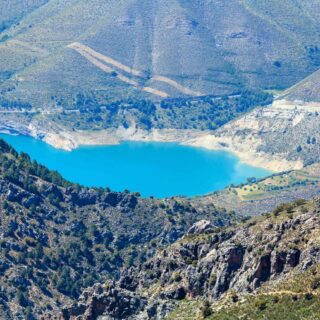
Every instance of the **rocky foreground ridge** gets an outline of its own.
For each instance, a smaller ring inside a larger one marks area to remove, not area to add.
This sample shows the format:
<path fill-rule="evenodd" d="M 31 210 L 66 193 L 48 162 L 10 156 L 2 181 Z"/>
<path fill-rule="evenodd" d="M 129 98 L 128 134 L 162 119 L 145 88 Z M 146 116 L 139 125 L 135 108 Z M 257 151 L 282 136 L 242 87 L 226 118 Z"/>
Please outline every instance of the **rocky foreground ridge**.
<path fill-rule="evenodd" d="M 33 161 L 25 154 L 19 154 L 0 138 L 0 286 L 1 290 L 0 305 L 0 319 L 39 319 L 48 312 L 58 311 L 65 302 L 76 301 L 83 289 L 97 283 L 117 278 L 119 272 L 124 266 L 128 267 L 138 261 L 142 262 L 151 257 L 158 246 L 164 246 L 175 241 L 199 219 L 208 219 L 217 226 L 228 224 L 234 217 L 227 212 L 210 205 L 195 206 L 188 200 L 170 198 L 165 200 L 143 199 L 137 193 L 121 192 L 113 192 L 107 189 L 84 188 L 66 181 L 58 174 L 49 170 Z"/>
<path fill-rule="evenodd" d="M 304 310 L 308 306 L 316 308 L 320 305 L 318 287 L 320 249 L 319 245 L 320 201 L 299 201 L 278 207 L 272 213 L 233 225 L 231 221 L 237 221 L 237 217 L 212 205 L 174 198 L 162 200 L 140 198 L 138 194 L 126 192 L 118 193 L 105 189 L 88 189 L 65 181 L 57 174 L 30 160 L 27 155 L 17 153 L 8 145 L 0 139 L 0 233 L 0 262 L 1 282 L 0 318 L 11 319 L 176 319 L 189 319 L 186 314 L 199 309 L 200 319 L 206 314 L 213 319 L 238 319 L 220 317 L 224 305 L 230 307 L 230 298 L 235 313 L 250 299 L 260 299 L 262 289 L 268 297 L 276 296 L 280 306 L 289 299 L 291 303 L 298 299 L 292 310 Z M 301 279 L 289 290 L 278 289 L 271 292 L 267 288 L 283 283 L 287 286 L 289 279 Z M 256 300 L 250 304 L 263 316 L 266 309 L 264 301 Z M 303 286 L 308 272 L 308 287 Z M 248 314 L 248 307 L 242 314 Z M 257 316 L 249 319 L 261 319 Z"/>
<path fill-rule="evenodd" d="M 137 267 L 131 268 L 124 272 L 117 283 L 113 282 L 95 286 L 84 292 L 77 303 L 63 309 L 61 318 L 74 320 L 109 319 L 196 319 L 210 318 L 223 309 L 223 302 L 215 312 L 209 305 L 231 296 L 234 305 L 253 295 L 258 295 L 262 287 L 287 281 L 294 274 L 303 274 L 313 269 L 313 275 L 319 275 L 315 269 L 320 261 L 319 233 L 320 219 L 320 201 L 305 202 L 301 200 L 294 203 L 280 206 L 274 212 L 233 227 L 221 228 L 214 227 L 209 221 L 201 221 L 196 224 L 179 240 L 170 246 L 160 251 L 151 259 Z M 318 283 L 316 279 L 309 289 L 306 278 L 300 278 L 300 286 L 304 287 L 299 294 L 298 286 L 290 291 L 267 293 L 279 299 L 285 294 L 297 300 L 304 294 L 306 302 L 317 296 Z M 177 312 L 175 317 L 170 318 L 170 314 L 182 303 L 189 303 L 206 299 L 207 312 L 202 309 L 202 316 L 198 317 L 182 316 L 183 311 Z M 229 317 L 213 319 L 239 319 L 230 313 Z M 245 319 L 260 319 L 259 316 L 251 318 L 249 313 Z M 257 304 L 257 308 L 262 312 L 265 308 Z M 314 317 L 306 317 L 306 319 L 318 319 Z"/>

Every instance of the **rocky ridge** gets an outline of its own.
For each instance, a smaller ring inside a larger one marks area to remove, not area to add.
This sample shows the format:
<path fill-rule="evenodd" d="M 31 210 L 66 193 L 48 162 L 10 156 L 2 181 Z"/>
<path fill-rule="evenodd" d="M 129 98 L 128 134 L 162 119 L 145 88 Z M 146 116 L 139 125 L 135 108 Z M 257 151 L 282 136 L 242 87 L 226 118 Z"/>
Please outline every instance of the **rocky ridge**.
<path fill-rule="evenodd" d="M 61 319 L 164 319 L 183 301 L 195 301 L 202 298 L 212 303 L 233 293 L 235 302 L 242 297 L 259 292 L 261 287 L 282 281 L 292 273 L 302 273 L 319 264 L 320 260 L 320 251 L 318 238 L 320 222 L 320 201 L 305 202 L 301 200 L 294 203 L 280 206 L 273 213 L 251 220 L 241 225 L 224 229 L 216 228 L 207 221 L 202 221 L 193 226 L 182 238 L 172 245 L 162 250 L 145 263 L 136 268 L 125 270 L 118 283 L 108 283 L 104 285 L 97 285 L 83 294 L 78 303 L 63 309 Z"/>
<path fill-rule="evenodd" d="M 107 189 L 84 188 L 63 180 L 60 175 L 47 169 L 33 161 L 25 154 L 18 154 L 0 138 L 0 284 L 2 292 L 0 302 L 0 319 L 39 319 L 49 310 L 58 310 L 63 302 L 76 300 L 83 289 L 97 282 L 101 282 L 117 277 L 121 268 L 135 264 L 152 256 L 158 246 L 163 246 L 176 240 L 198 219 L 209 219 L 216 225 L 230 224 L 234 216 L 211 205 L 195 207 L 189 200 L 172 198 L 162 200 L 141 198 L 138 193 L 120 192 L 113 192 Z"/>

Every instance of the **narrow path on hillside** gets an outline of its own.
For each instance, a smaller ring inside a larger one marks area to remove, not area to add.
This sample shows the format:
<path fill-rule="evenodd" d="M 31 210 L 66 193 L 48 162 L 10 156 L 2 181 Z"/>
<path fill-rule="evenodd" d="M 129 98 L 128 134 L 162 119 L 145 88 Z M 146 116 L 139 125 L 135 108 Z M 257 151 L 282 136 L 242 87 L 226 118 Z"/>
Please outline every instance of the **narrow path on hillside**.
<path fill-rule="evenodd" d="M 77 42 L 75 42 L 67 46 L 73 49 L 80 53 L 85 53 L 89 54 L 93 57 L 121 70 L 132 75 L 140 78 L 146 81 L 146 77 L 142 71 L 137 70 L 125 65 L 120 62 L 102 54 L 94 50 L 87 46 Z M 162 82 L 167 84 L 179 91 L 187 95 L 198 96 L 202 95 L 200 92 L 194 91 L 180 84 L 174 80 L 167 77 L 158 75 L 153 75 L 150 80 L 155 81 Z M 164 92 L 149 87 L 145 87 L 146 91 L 159 95 L 159 92 Z"/>
<path fill-rule="evenodd" d="M 163 82 L 168 84 L 175 88 L 179 91 L 187 95 L 196 96 L 201 96 L 202 94 L 200 92 L 194 91 L 188 88 L 181 85 L 177 82 L 169 78 L 162 76 L 160 76 L 156 75 L 152 77 L 151 80 Z"/>
<path fill-rule="evenodd" d="M 143 77 L 143 73 L 142 72 L 129 67 L 123 64 L 122 63 L 102 54 L 97 52 L 89 47 L 77 42 L 70 44 L 68 47 L 75 49 L 81 50 L 82 52 L 86 52 L 90 54 L 92 56 L 98 59 L 114 66 L 115 67 L 124 71 L 138 77 Z"/>
<path fill-rule="evenodd" d="M 91 54 L 91 50 L 84 49 L 82 45 L 79 46 L 77 43 L 70 44 L 68 47 L 73 49 L 97 67 L 103 71 L 110 74 L 114 73 L 117 78 L 122 81 L 134 87 L 143 91 L 157 95 L 163 98 L 168 98 L 169 94 L 163 91 L 158 90 L 150 87 L 144 87 L 140 85 L 137 81 L 131 79 L 120 73 L 116 70 L 106 65 L 100 61 L 96 57 L 100 54 L 94 56 Z M 123 70 L 126 69 L 127 73 L 134 74 L 130 72 L 133 70 L 134 73 L 140 72 L 120 64 L 115 65 L 109 61 L 113 60 L 114 59 L 109 60 L 106 56 L 104 61 L 106 62 L 106 59 L 111 64 L 118 68 Z"/>
<path fill-rule="evenodd" d="M 7 45 L 11 47 L 17 47 L 17 46 L 37 54 L 46 55 L 50 53 L 47 50 L 37 47 L 26 42 L 14 39 L 7 42 Z"/>
<path fill-rule="evenodd" d="M 269 296 L 286 295 L 290 295 L 303 296 L 307 294 L 311 294 L 315 296 L 320 296 L 320 293 L 318 292 L 310 292 L 312 291 L 304 292 L 296 292 L 288 290 L 281 290 L 279 291 L 274 291 L 262 293 L 254 294 L 250 294 L 253 296 Z"/>

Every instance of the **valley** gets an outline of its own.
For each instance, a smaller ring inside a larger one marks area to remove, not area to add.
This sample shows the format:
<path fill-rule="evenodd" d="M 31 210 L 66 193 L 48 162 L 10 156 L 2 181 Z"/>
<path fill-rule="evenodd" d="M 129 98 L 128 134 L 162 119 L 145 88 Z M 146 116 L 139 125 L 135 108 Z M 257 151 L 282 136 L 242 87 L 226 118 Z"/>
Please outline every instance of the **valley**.
<path fill-rule="evenodd" d="M 15 320 L 309 320 L 319 319 L 320 295 L 320 19 L 320 2 L 316 0 L 63 0 L 0 0 L 0 320 Z"/>
<path fill-rule="evenodd" d="M 248 0 L 244 1 L 232 0 L 228 7 L 225 24 L 218 13 L 227 8 L 203 1 L 197 6 L 178 1 L 173 3 L 157 0 L 152 3 L 131 1 L 110 1 L 107 7 L 103 1 L 95 0 L 94 7 L 82 0 L 76 3 L 47 1 L 40 2 L 29 8 L 35 11 L 2 30 L 1 54 L 4 79 L 0 85 L 0 132 L 26 134 L 40 139 L 58 148 L 71 150 L 83 145 L 102 145 L 117 144 L 124 140 L 143 141 L 173 142 L 216 150 L 225 149 L 235 154 L 244 162 L 277 172 L 300 168 L 318 161 L 318 139 L 317 122 L 313 116 L 319 113 L 318 97 L 319 87 L 319 31 L 317 27 L 318 7 L 304 6 L 304 10 L 297 10 L 297 4 L 291 1 L 281 4 L 273 1 L 273 10 L 266 12 L 264 3 Z M 272 98 L 266 92 L 275 90 L 280 94 L 272 104 Z M 288 12 L 297 18 L 286 24 Z M 176 52 L 169 46 L 170 42 L 178 44 Z M 15 62 L 9 59 L 13 51 L 15 55 Z M 278 39 L 270 36 L 275 32 L 279 35 Z M 307 141 L 302 141 L 300 134 L 306 136 Z M 215 25 L 207 17 L 214 17 Z M 287 146 L 288 137 L 294 137 Z M 50 12 L 57 12 L 52 18 Z M 164 31 L 168 40 L 163 38 Z M 151 12 L 144 16 L 142 12 Z"/>

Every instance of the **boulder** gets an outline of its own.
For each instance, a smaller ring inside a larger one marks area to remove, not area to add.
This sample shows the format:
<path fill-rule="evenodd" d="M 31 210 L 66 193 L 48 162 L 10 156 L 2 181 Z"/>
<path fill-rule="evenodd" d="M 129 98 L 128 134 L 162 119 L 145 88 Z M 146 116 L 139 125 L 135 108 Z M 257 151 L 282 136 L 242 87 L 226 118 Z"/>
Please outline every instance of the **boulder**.
<path fill-rule="evenodd" d="M 214 227 L 210 221 L 206 220 L 202 220 L 196 223 L 188 230 L 187 234 L 190 235 L 198 234 L 211 233 L 214 228 Z"/>

